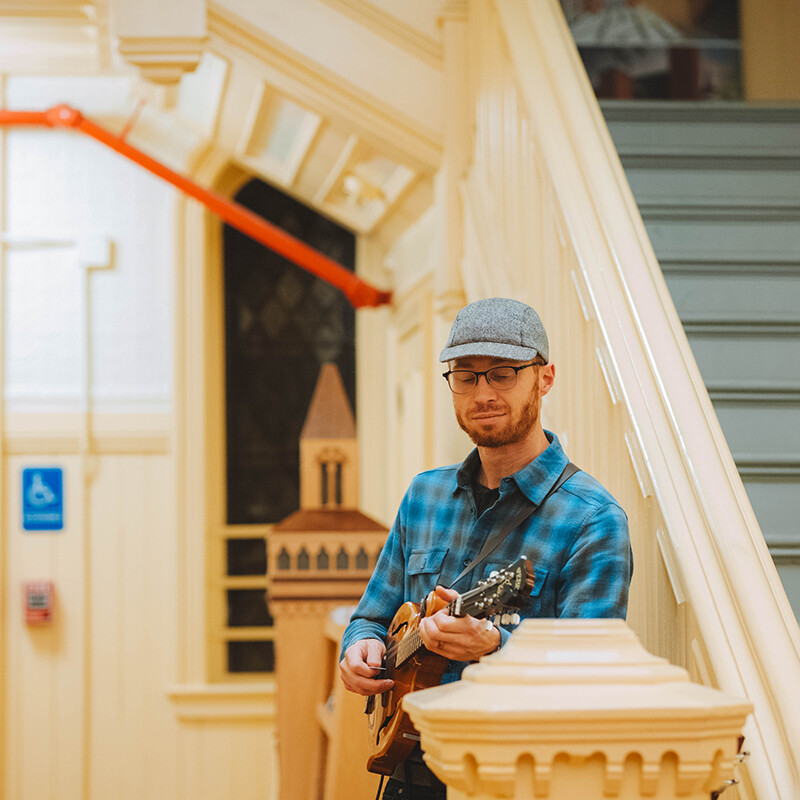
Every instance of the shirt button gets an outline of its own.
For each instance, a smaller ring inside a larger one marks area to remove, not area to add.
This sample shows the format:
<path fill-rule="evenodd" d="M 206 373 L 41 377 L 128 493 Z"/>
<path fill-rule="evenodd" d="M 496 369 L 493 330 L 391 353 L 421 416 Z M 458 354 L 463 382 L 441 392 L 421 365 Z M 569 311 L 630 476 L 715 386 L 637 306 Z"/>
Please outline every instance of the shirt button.
<path fill-rule="evenodd" d="M 463 566 L 467 566 L 470 562 L 470 559 L 465 559 L 463 562 Z"/>

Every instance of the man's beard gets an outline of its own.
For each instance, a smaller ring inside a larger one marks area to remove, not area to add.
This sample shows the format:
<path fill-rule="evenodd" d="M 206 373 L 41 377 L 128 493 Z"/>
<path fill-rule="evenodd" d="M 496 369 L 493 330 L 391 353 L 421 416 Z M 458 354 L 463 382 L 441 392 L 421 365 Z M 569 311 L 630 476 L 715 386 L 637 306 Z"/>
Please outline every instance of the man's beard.
<path fill-rule="evenodd" d="M 491 448 L 495 448 L 517 443 L 524 440 L 537 423 L 539 416 L 539 392 L 534 390 L 526 403 L 520 410 L 517 416 L 507 421 L 504 427 L 498 429 L 485 431 L 480 429 L 480 420 L 470 424 L 456 409 L 456 418 L 459 425 L 477 446 Z M 488 404 L 470 410 L 474 413 L 479 413 L 492 410 L 493 406 Z"/>

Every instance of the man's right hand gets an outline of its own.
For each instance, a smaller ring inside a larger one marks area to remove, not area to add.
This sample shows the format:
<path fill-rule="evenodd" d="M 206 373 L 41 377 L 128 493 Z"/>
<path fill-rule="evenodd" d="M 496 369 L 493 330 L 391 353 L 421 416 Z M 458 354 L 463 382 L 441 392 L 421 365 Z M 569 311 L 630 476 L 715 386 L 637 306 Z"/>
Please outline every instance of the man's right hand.
<path fill-rule="evenodd" d="M 389 690 L 395 683 L 391 680 L 382 678 L 380 669 L 385 649 L 384 643 L 377 639 L 368 638 L 360 640 L 348 647 L 340 664 L 340 675 L 345 686 L 349 691 L 366 696 L 374 695 Z"/>

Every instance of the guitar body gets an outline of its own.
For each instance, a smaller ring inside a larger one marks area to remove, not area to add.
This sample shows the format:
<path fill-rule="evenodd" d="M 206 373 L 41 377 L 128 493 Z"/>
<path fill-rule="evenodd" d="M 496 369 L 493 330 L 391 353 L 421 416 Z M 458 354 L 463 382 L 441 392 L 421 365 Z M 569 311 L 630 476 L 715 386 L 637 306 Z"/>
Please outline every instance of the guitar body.
<path fill-rule="evenodd" d="M 408 636 L 417 636 L 421 617 L 419 603 L 408 602 L 401 606 L 392 621 L 385 641 L 388 657 L 384 658 L 385 675 L 394 681 L 393 689 L 369 699 L 367 707 L 371 754 L 366 765 L 370 772 L 387 775 L 392 773 L 396 764 L 406 759 L 419 741 L 419 736 L 408 715 L 402 708 L 403 697 L 410 692 L 438 685 L 447 665 L 447 659 L 429 651 L 423 647 L 399 666 L 395 666 L 393 656 L 402 640 Z M 440 602 L 440 607 L 445 607 L 446 603 Z"/>
<path fill-rule="evenodd" d="M 480 581 L 477 587 L 448 603 L 432 592 L 421 604 L 406 602 L 395 614 L 385 639 L 386 648 L 381 676 L 394 681 L 394 686 L 385 693 L 368 697 L 365 713 L 369 716 L 369 756 L 366 769 L 377 774 L 391 775 L 396 765 L 408 757 L 421 738 L 401 705 L 404 697 L 410 692 L 439 685 L 449 659 L 426 649 L 422 642 L 419 626 L 422 618 L 446 609 L 453 616 L 469 615 L 482 619 L 503 613 L 503 622 L 512 621 L 508 611 L 519 609 L 533 587 L 533 571 L 529 561 L 522 556 L 518 561 Z"/>

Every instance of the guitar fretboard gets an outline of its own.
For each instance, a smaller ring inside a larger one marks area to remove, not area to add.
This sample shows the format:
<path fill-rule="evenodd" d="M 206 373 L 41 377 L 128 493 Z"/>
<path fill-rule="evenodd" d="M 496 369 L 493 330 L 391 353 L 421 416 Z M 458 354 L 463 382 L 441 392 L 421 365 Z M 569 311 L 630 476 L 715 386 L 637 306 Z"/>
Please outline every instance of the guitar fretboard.
<path fill-rule="evenodd" d="M 420 631 L 418 627 L 414 627 L 398 644 L 397 651 L 396 666 L 400 666 L 424 647 Z M 450 613 L 453 613 L 453 603 L 448 606 Z M 470 613 L 462 609 L 462 613 Z"/>
<path fill-rule="evenodd" d="M 423 644 L 419 628 L 417 627 L 407 634 L 399 643 L 397 650 L 396 666 L 400 666 L 422 648 Z"/>

